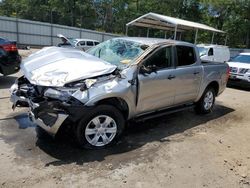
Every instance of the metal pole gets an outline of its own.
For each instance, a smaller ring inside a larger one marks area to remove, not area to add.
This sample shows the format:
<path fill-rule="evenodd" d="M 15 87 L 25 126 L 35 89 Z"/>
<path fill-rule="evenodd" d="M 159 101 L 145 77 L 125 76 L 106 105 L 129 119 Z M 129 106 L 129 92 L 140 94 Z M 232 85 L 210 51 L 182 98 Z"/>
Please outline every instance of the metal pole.
<path fill-rule="evenodd" d="M 105 38 L 104 33 L 102 35 L 102 42 L 103 42 Z"/>
<path fill-rule="evenodd" d="M 50 14 L 51 18 L 51 46 L 53 46 L 53 10 L 51 10 L 51 16 Z"/>
<path fill-rule="evenodd" d="M 125 35 L 128 36 L 128 25 L 126 25 L 126 31 Z"/>
<path fill-rule="evenodd" d="M 18 15 L 17 4 L 15 8 L 16 8 L 16 36 L 17 44 L 19 44 L 19 24 Z"/>
<path fill-rule="evenodd" d="M 174 40 L 176 40 L 177 32 L 177 24 L 175 27 L 174 38 Z"/>
<path fill-rule="evenodd" d="M 195 45 L 197 43 L 198 31 L 198 29 L 196 29 L 195 40 Z"/>
<path fill-rule="evenodd" d="M 147 39 L 149 36 L 149 28 L 147 28 Z"/>
<path fill-rule="evenodd" d="M 182 32 L 180 32 L 180 36 L 179 40 L 181 40 L 182 34 Z"/>
<path fill-rule="evenodd" d="M 165 30 L 165 34 L 164 38 L 166 39 L 167 35 L 167 32 Z"/>
<path fill-rule="evenodd" d="M 212 44 L 213 44 L 214 38 L 214 31 L 213 33 L 211 43 Z"/>
<path fill-rule="evenodd" d="M 226 35 L 225 42 L 224 46 L 225 45 L 226 47 L 228 35 Z"/>
<path fill-rule="evenodd" d="M 19 21 L 17 17 L 16 18 L 16 34 L 17 40 L 17 44 L 19 44 Z"/>
<path fill-rule="evenodd" d="M 80 31 L 80 38 L 82 38 L 82 19 L 83 17 L 81 15 L 80 19 L 81 21 L 80 28 L 81 26 Z"/>

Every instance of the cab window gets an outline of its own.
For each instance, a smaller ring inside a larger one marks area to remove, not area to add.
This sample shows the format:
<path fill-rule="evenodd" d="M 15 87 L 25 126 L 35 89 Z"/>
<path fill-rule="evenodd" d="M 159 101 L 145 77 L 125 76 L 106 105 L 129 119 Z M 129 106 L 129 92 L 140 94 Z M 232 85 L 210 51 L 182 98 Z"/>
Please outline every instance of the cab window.
<path fill-rule="evenodd" d="M 173 66 L 172 65 L 172 47 L 168 46 L 169 47 L 164 47 L 158 50 L 154 53 L 144 62 L 144 66 L 156 66 L 157 69 L 161 69 L 169 67 Z"/>
<path fill-rule="evenodd" d="M 94 46 L 93 41 L 87 41 L 87 46 L 93 46 L 93 44 Z"/>
<path fill-rule="evenodd" d="M 213 48 L 210 48 L 208 52 L 208 56 L 213 56 L 214 55 Z"/>
<path fill-rule="evenodd" d="M 185 46 L 176 46 L 177 58 L 178 62 L 178 66 L 185 66 L 194 64 L 196 62 L 196 58 L 195 53 L 193 47 Z"/>

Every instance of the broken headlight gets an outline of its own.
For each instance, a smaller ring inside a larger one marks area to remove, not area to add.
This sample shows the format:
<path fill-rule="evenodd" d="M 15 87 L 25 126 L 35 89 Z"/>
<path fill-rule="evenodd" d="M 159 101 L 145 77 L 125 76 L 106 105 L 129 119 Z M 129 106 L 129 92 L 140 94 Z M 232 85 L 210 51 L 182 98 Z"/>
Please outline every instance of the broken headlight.
<path fill-rule="evenodd" d="M 98 81 L 96 80 L 98 79 L 86 79 L 85 82 L 86 87 L 89 88 Z"/>
<path fill-rule="evenodd" d="M 71 90 L 65 90 L 55 89 L 49 88 L 44 92 L 44 96 L 55 99 L 66 100 L 76 91 L 74 90 L 75 91 Z"/>

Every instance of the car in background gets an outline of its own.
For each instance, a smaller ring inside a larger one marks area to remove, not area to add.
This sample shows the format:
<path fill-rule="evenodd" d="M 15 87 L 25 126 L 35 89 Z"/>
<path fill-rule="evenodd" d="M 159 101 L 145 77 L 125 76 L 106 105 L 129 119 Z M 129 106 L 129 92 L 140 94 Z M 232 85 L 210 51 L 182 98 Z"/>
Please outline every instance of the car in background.
<path fill-rule="evenodd" d="M 74 48 L 79 49 L 85 51 L 89 49 L 94 46 L 98 45 L 100 42 L 96 40 L 88 39 L 82 39 L 68 38 L 62 35 L 63 34 L 59 34 L 57 35 L 62 41 L 63 42 L 58 44 L 59 47 Z"/>
<path fill-rule="evenodd" d="M 214 61 L 223 63 L 229 61 L 230 57 L 230 52 L 228 47 L 226 46 L 221 45 L 207 44 L 201 44 L 197 45 L 199 51 L 200 57 L 203 60 Z"/>
<path fill-rule="evenodd" d="M 18 72 L 20 68 L 21 58 L 21 56 L 19 55 L 17 47 L 16 42 L 7 40 L 8 39 L 0 38 L 0 74 L 7 75 L 9 75 Z"/>
<path fill-rule="evenodd" d="M 250 53 L 240 53 L 240 54 L 233 58 L 228 62 L 230 68 L 229 83 L 234 84 L 238 84 L 236 85 L 250 87 Z"/>

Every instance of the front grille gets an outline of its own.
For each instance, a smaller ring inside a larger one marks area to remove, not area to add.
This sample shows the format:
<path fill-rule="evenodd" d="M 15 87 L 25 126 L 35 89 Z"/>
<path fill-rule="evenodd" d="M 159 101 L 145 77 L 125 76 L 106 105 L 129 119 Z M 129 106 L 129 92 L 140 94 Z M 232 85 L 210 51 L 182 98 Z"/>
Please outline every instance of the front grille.
<path fill-rule="evenodd" d="M 239 69 L 239 73 L 244 74 L 247 72 L 248 72 L 249 69 L 241 68 Z"/>

